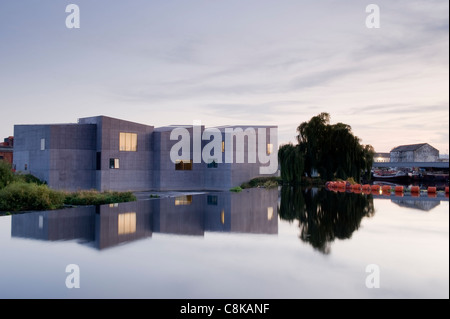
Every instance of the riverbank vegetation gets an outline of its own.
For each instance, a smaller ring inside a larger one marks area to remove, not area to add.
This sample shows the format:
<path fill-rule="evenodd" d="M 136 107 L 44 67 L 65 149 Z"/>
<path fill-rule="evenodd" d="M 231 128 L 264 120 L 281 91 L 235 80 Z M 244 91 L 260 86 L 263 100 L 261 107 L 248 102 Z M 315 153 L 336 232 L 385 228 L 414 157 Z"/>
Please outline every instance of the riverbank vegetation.
<path fill-rule="evenodd" d="M 99 192 L 95 190 L 86 190 L 74 192 L 68 192 L 52 190 L 42 181 L 30 174 L 24 175 L 13 173 L 9 164 L 4 161 L 0 161 L 0 211 L 7 212 L 32 211 L 50 210 L 59 209 L 68 206 L 99 205 L 134 201 L 138 200 L 132 192 L 115 192 L 109 191 L 103 192 Z"/>
<path fill-rule="evenodd" d="M 342 123 L 330 125 L 330 115 L 327 113 L 322 113 L 311 118 L 310 121 L 301 123 L 297 128 L 297 145 L 291 143 L 283 145 L 279 148 L 278 156 L 281 173 L 281 178 L 284 184 L 295 185 L 307 184 L 311 181 L 324 183 L 328 181 L 339 179 L 344 180 L 352 178 L 357 181 L 364 177 L 370 177 L 375 151 L 371 145 L 364 145 L 360 143 L 360 139 L 354 135 L 349 125 Z"/>

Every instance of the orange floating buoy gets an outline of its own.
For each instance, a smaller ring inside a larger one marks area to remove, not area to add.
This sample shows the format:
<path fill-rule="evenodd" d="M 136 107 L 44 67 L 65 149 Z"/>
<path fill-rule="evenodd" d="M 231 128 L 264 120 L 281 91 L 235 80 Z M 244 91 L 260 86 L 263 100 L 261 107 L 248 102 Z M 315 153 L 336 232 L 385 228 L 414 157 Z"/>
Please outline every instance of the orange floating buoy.
<path fill-rule="evenodd" d="M 404 189 L 404 187 L 402 186 L 395 186 L 394 190 L 395 190 L 396 193 L 403 193 Z"/>
<path fill-rule="evenodd" d="M 412 186 L 410 192 L 413 193 L 420 193 L 420 187 L 418 186 Z"/>
<path fill-rule="evenodd" d="M 429 195 L 430 194 L 436 194 L 436 187 L 428 187 L 427 191 Z"/>
<path fill-rule="evenodd" d="M 390 196 L 391 194 L 391 186 L 387 185 L 383 185 L 382 188 L 382 194 L 385 195 Z"/>
<path fill-rule="evenodd" d="M 353 186 L 352 184 L 352 189 L 356 191 L 357 190 L 362 190 L 362 186 L 359 184 L 354 184 Z"/>
<path fill-rule="evenodd" d="M 365 184 L 362 186 L 362 190 L 370 190 L 371 189 L 371 185 L 369 184 Z"/>
<path fill-rule="evenodd" d="M 377 191 L 378 193 L 380 189 L 380 185 L 372 185 L 371 188 L 372 191 Z"/>
<path fill-rule="evenodd" d="M 449 187 L 447 187 L 449 186 L 445 187 L 445 194 L 449 194 Z"/>
<path fill-rule="evenodd" d="M 410 192 L 411 192 L 411 196 L 415 197 L 419 197 L 420 195 L 420 187 L 418 186 L 412 186 Z"/>

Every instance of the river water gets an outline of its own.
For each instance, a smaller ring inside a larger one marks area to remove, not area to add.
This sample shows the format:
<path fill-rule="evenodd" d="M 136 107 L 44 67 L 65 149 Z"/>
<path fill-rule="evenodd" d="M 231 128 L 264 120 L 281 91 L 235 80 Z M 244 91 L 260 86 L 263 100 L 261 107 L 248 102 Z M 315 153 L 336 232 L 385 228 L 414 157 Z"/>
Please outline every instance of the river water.
<path fill-rule="evenodd" d="M 279 190 L 253 189 L 237 193 L 217 193 L 191 194 L 112 205 L 71 208 L 57 211 L 35 212 L 0 217 L 0 298 L 71 298 L 232 299 L 382 298 L 449 298 L 449 198 L 442 194 L 435 197 L 381 196 L 333 192 L 322 189 L 305 190 L 284 188 Z"/>

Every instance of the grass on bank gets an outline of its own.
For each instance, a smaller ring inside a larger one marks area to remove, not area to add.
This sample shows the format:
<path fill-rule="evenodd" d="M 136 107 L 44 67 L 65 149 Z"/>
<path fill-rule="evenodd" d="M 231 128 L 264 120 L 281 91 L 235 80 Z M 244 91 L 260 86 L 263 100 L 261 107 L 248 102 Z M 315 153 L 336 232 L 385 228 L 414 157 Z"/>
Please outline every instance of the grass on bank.
<path fill-rule="evenodd" d="M 7 212 L 31 211 L 52 210 L 62 208 L 66 206 L 101 205 L 106 204 L 136 201 L 137 199 L 132 192 L 115 192 L 113 191 L 99 192 L 95 190 L 88 190 L 73 192 L 56 191 L 51 189 L 41 180 L 30 174 L 14 174 L 11 170 L 10 164 L 0 160 L 0 211 Z"/>

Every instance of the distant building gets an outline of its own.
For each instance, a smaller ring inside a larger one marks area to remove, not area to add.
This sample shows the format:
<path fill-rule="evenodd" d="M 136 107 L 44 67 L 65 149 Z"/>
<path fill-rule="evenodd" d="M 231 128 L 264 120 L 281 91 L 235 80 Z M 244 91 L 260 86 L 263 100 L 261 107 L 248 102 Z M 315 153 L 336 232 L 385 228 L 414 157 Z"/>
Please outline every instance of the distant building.
<path fill-rule="evenodd" d="M 383 152 L 381 153 L 375 153 L 374 156 L 374 162 L 380 163 L 381 162 L 390 162 L 390 153 Z"/>
<path fill-rule="evenodd" d="M 15 145 L 14 150 L 14 164 L 17 170 L 29 173 L 47 182 L 50 188 L 68 190 L 89 189 L 123 191 L 168 190 L 227 190 L 260 175 L 260 168 L 267 166 L 267 162 L 260 161 L 259 154 L 272 154 L 276 159 L 277 141 L 271 141 L 267 128 L 276 129 L 276 126 L 262 126 L 254 127 L 258 133 L 242 138 L 244 142 L 244 154 L 236 150 L 237 136 L 232 137 L 236 142 L 229 147 L 219 141 L 217 152 L 210 156 L 209 141 L 202 139 L 206 127 L 199 125 L 194 133 L 194 125 L 178 126 L 169 126 L 160 128 L 103 116 L 80 118 L 77 124 L 19 125 L 14 126 Z M 171 158 L 171 150 L 181 141 L 171 139 L 171 132 L 177 128 L 186 131 L 191 146 L 188 154 L 182 154 L 183 158 L 174 162 Z M 226 161 L 227 151 L 231 150 L 231 155 L 235 157 L 249 158 L 250 141 L 255 141 L 255 151 L 259 158 L 254 161 L 239 162 L 235 160 L 231 163 Z M 215 127 L 216 134 L 224 141 L 230 136 L 228 132 L 236 127 Z M 196 158 L 195 148 L 201 152 L 202 158 Z M 199 139 L 194 139 L 197 133 Z"/>
<path fill-rule="evenodd" d="M 390 153 L 390 161 L 393 162 L 437 162 L 439 159 L 439 150 L 438 150 L 427 143 L 422 143 L 420 144 L 404 145 L 393 148 Z"/>
<path fill-rule="evenodd" d="M 4 160 L 10 164 L 12 165 L 13 161 L 13 153 L 14 139 L 11 135 L 10 137 L 4 139 L 4 142 L 1 142 L 0 145 L 0 160 Z"/>

